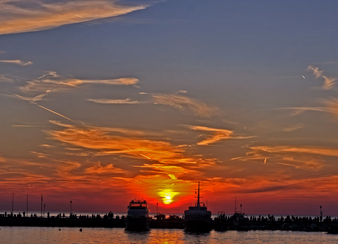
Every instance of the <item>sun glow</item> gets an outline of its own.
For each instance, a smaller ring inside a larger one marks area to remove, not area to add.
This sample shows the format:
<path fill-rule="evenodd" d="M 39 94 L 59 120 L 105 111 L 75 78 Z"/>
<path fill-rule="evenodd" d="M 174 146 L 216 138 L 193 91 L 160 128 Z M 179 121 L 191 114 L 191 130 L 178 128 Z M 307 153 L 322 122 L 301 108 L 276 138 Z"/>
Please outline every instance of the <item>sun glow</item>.
<path fill-rule="evenodd" d="M 163 190 L 159 192 L 158 193 L 159 196 L 163 198 L 162 199 L 163 203 L 167 205 L 172 203 L 174 201 L 174 197 L 179 194 L 178 192 L 174 192 L 170 189 L 167 189 Z"/>

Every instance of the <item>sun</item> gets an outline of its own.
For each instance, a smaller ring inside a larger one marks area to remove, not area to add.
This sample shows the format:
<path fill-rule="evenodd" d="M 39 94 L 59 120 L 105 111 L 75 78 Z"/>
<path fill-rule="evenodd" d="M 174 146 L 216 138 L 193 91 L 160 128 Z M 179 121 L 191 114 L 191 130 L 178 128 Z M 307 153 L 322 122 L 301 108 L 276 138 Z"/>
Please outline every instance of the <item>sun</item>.
<path fill-rule="evenodd" d="M 163 198 L 162 199 L 163 203 L 167 205 L 172 203 L 175 196 L 179 194 L 178 192 L 174 192 L 170 189 L 166 189 L 164 190 L 163 190 L 159 192 L 158 193 L 159 196 Z"/>

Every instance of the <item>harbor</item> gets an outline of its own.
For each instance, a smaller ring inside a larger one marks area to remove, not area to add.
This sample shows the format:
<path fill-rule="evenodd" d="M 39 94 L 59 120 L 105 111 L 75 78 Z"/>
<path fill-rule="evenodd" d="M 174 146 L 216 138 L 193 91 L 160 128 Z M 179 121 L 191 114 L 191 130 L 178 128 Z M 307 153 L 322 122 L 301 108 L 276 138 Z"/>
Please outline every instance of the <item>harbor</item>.
<path fill-rule="evenodd" d="M 240 210 L 237 212 L 235 200 L 235 211 L 233 215 L 226 215 L 224 211 L 219 211 L 217 215 L 212 218 L 212 214 L 204 203 L 200 201 L 200 182 L 198 182 L 197 193 L 197 200 L 194 206 L 189 206 L 182 216 L 173 214 L 167 215 L 157 212 L 155 216 L 150 216 L 147 201 L 143 200 L 132 200 L 128 206 L 126 215 L 116 215 L 111 211 L 105 214 L 76 214 L 72 213 L 72 202 L 70 202 L 70 212 L 67 217 L 64 212 L 53 216 L 48 212 L 46 217 L 41 207 L 41 217 L 34 213 L 29 216 L 25 212 L 16 214 L 6 212 L 0 215 L 0 226 L 17 226 L 52 227 L 66 227 L 79 227 L 81 232 L 83 227 L 96 228 L 124 228 L 128 231 L 144 232 L 153 229 L 183 229 L 187 232 L 206 233 L 212 230 L 221 232 L 231 230 L 242 231 L 263 230 L 267 230 L 318 232 L 326 232 L 330 234 L 338 234 L 338 218 L 332 218 L 328 215 L 323 219 L 322 208 L 320 205 L 320 216 L 316 217 L 300 216 L 282 216 L 266 215 L 268 216 L 254 215 L 248 216 L 243 211 L 241 203 Z"/>

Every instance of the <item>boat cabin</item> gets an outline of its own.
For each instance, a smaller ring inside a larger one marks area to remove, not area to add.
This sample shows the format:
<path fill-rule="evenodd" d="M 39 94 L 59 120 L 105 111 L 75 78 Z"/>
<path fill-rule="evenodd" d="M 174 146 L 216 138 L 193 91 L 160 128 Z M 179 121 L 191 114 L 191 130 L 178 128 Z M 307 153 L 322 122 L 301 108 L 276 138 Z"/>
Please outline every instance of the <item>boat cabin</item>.
<path fill-rule="evenodd" d="M 128 208 L 129 209 L 146 209 L 147 207 L 147 203 L 144 199 L 144 201 L 138 201 L 140 200 L 136 201 L 132 200 L 129 205 Z"/>

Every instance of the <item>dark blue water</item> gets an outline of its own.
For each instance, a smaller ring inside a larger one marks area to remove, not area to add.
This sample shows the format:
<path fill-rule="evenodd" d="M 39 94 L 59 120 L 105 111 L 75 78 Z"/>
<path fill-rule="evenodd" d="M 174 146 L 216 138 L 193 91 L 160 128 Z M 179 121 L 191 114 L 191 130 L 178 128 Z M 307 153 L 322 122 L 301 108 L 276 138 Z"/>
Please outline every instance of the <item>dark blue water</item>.
<path fill-rule="evenodd" d="M 77 228 L 32 227 L 0 227 L 0 243 L 5 244 L 46 244 L 57 244 L 61 243 L 66 244 L 77 244 L 117 243 L 127 244 L 156 243 L 164 243 L 168 244 L 175 243 L 181 244 L 186 243 L 208 243 L 212 244 L 229 243 L 282 243 L 331 243 L 338 242 L 338 235 L 331 235 L 321 232 L 311 232 L 269 231 L 254 231 L 242 232 L 232 231 L 220 232 L 212 231 L 206 234 L 194 234 L 186 233 L 182 230 L 178 229 L 153 229 L 148 232 L 140 233 L 127 232 L 122 228 L 107 229 L 103 228 L 82 228 L 82 232 Z"/>

